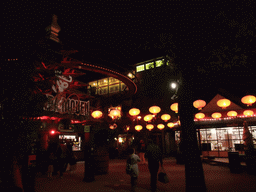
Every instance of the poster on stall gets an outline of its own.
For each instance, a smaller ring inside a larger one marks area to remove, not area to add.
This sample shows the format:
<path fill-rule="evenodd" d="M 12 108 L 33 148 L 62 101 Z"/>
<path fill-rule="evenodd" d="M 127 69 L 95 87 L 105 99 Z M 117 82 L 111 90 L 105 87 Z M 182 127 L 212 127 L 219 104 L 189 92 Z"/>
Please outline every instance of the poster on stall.
<path fill-rule="evenodd" d="M 90 132 L 90 125 L 85 125 L 84 128 L 84 132 Z"/>

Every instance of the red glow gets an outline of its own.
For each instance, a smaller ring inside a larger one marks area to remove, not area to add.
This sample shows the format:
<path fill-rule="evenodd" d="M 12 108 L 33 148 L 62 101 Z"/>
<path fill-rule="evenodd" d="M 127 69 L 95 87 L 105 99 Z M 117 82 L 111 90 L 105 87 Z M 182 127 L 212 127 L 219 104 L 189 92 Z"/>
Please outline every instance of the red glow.
<path fill-rule="evenodd" d="M 50 118 L 47 116 L 41 116 L 40 119 L 45 120 Z"/>
<path fill-rule="evenodd" d="M 72 125 L 73 124 L 77 123 L 81 123 L 81 121 L 75 120 L 71 120 Z"/>
<path fill-rule="evenodd" d="M 56 133 L 55 130 L 51 130 L 50 132 L 52 135 Z"/>
<path fill-rule="evenodd" d="M 41 62 L 45 69 L 47 69 L 47 68 L 43 62 Z"/>
<path fill-rule="evenodd" d="M 39 76 L 44 80 L 43 76 L 39 73 Z"/>
<path fill-rule="evenodd" d="M 56 120 L 60 118 L 54 117 L 49 118 L 52 120 Z"/>

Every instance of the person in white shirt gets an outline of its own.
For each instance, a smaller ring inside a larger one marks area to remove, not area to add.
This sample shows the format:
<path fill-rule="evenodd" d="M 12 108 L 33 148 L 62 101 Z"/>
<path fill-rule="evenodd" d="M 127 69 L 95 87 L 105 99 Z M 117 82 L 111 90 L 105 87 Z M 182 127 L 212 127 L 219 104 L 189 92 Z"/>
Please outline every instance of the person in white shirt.
<path fill-rule="evenodd" d="M 131 167 L 132 171 L 130 175 L 131 177 L 131 183 L 132 191 L 135 191 L 136 185 L 137 187 L 137 182 L 139 173 L 138 164 L 136 163 L 141 161 L 141 160 L 138 155 L 135 154 L 135 149 L 133 148 L 129 149 L 128 150 L 128 154 L 129 154 L 127 159 L 127 163 L 131 164 Z"/>

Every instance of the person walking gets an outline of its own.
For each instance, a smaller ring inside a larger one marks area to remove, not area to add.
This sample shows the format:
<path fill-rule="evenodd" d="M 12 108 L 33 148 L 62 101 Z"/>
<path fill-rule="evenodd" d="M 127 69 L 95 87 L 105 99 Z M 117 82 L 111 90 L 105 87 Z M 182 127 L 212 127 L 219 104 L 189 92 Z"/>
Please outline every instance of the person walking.
<path fill-rule="evenodd" d="M 142 140 L 141 139 L 138 147 L 139 156 L 141 160 L 142 165 L 143 164 L 146 164 L 145 157 L 145 149 L 146 151 L 145 146 L 146 148 L 144 141 Z"/>
<path fill-rule="evenodd" d="M 141 160 L 138 155 L 135 154 L 135 150 L 134 148 L 130 148 L 129 150 L 128 148 L 128 153 L 127 164 L 130 164 L 131 166 L 131 174 L 130 172 L 131 180 L 131 188 L 133 192 L 135 191 L 137 184 L 138 177 L 139 173 L 138 164 L 136 163 L 141 161 Z"/>
<path fill-rule="evenodd" d="M 156 191 L 157 187 L 157 175 L 159 168 L 159 161 L 163 170 L 163 166 L 162 153 L 159 147 L 154 143 L 152 139 L 149 139 L 148 141 L 148 145 L 146 149 L 145 157 L 148 159 L 148 166 L 151 177 L 150 180 L 151 191 L 154 192 Z"/>
<path fill-rule="evenodd" d="M 62 148 L 60 144 L 58 143 L 54 143 L 54 149 L 56 156 L 56 160 L 54 161 L 53 168 L 54 168 L 53 175 L 58 175 L 58 171 L 60 175 L 60 178 L 63 178 L 64 167 L 65 161 L 65 156 Z"/>

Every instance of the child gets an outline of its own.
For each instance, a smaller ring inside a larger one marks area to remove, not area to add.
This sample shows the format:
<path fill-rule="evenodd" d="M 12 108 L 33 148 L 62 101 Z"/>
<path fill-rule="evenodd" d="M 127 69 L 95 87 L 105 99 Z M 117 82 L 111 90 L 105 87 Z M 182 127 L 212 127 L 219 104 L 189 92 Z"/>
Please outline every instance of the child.
<path fill-rule="evenodd" d="M 139 171 L 137 162 L 140 162 L 141 161 L 138 155 L 135 154 L 135 150 L 136 149 L 132 148 L 128 150 L 128 154 L 129 154 L 127 161 L 127 163 L 131 164 L 131 167 L 132 171 L 130 175 L 131 177 L 131 185 L 132 191 L 135 191 L 136 185 L 137 187 L 137 182 Z"/>

